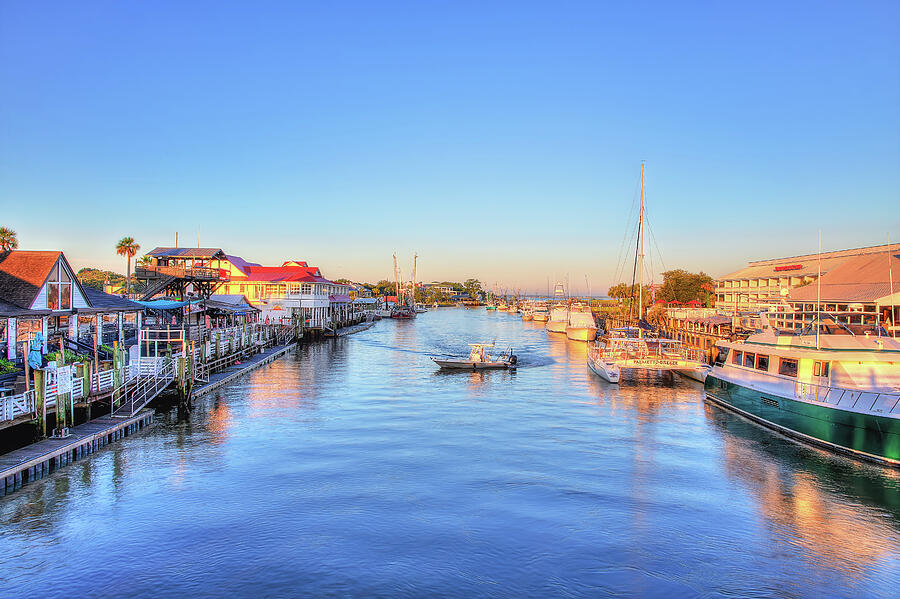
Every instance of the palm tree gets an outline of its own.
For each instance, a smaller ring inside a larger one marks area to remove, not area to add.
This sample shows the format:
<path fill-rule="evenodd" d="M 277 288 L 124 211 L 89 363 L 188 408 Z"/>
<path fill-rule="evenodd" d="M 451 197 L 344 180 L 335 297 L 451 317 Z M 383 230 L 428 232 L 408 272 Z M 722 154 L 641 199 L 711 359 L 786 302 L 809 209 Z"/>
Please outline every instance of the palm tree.
<path fill-rule="evenodd" d="M 140 249 L 140 245 L 138 245 L 132 237 L 123 237 L 117 244 L 115 249 L 117 254 L 126 257 L 127 264 L 126 295 L 130 297 L 131 258 L 135 256 Z"/>
<path fill-rule="evenodd" d="M 0 227 L 0 251 L 10 251 L 18 248 L 17 233 L 11 229 L 4 227 Z"/>

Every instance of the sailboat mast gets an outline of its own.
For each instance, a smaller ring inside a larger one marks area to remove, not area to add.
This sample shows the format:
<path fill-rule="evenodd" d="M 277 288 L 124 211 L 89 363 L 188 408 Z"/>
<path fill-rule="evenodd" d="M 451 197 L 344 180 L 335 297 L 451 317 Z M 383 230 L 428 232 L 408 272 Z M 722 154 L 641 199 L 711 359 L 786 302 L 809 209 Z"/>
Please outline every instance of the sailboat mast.
<path fill-rule="evenodd" d="M 399 278 L 396 253 L 393 254 L 394 266 L 395 290 L 396 302 L 398 306 L 400 302 L 400 291 Z"/>
<path fill-rule="evenodd" d="M 411 305 L 415 306 L 415 290 L 417 270 L 417 255 L 418 254 L 414 253 L 414 261 L 412 277 L 412 288 L 411 292 L 412 298 Z"/>
<path fill-rule="evenodd" d="M 642 298 L 643 286 L 644 262 L 644 164 L 642 161 L 641 168 L 641 184 L 639 228 L 639 307 L 639 321 L 643 316 L 643 302 Z"/>

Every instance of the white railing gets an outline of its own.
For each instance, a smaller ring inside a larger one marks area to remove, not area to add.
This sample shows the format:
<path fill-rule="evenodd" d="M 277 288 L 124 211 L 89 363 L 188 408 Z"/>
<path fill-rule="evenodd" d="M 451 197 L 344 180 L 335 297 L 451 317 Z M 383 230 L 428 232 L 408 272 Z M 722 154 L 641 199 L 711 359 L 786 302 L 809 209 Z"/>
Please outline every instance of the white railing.
<path fill-rule="evenodd" d="M 11 395 L 0 398 L 0 421 L 12 420 L 23 415 L 35 415 L 35 390 L 30 390 L 18 395 Z"/>
<path fill-rule="evenodd" d="M 882 393 L 883 392 L 843 388 L 811 383 L 796 382 L 794 392 L 795 398 L 803 400 L 820 402 L 835 406 L 878 413 L 891 413 L 894 408 L 900 401 L 900 393 L 896 392 Z"/>

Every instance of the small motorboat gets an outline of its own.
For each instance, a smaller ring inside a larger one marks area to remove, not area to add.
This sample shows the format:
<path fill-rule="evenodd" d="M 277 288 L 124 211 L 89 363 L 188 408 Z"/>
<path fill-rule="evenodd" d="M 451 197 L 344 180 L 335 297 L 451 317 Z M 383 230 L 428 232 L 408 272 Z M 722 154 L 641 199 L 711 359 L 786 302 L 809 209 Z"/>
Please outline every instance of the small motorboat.
<path fill-rule="evenodd" d="M 517 356 L 512 353 L 512 348 L 509 348 L 496 358 L 485 352 L 485 348 L 493 347 L 493 344 L 468 344 L 471 348 L 468 358 L 431 358 L 440 368 L 445 369 L 473 370 L 488 369 L 513 369 L 517 367 Z"/>

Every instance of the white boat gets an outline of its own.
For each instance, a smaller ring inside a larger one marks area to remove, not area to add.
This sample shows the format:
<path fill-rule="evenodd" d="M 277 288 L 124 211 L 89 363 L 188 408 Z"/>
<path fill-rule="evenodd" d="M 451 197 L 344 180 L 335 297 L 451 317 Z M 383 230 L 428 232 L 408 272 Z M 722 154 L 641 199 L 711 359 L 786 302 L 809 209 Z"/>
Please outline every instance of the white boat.
<path fill-rule="evenodd" d="M 702 351 L 687 347 L 679 340 L 648 337 L 642 335 L 634 336 L 618 336 L 614 334 L 605 341 L 590 345 L 588 349 L 587 362 L 590 369 L 596 374 L 608 382 L 618 383 L 623 370 L 678 371 L 700 371 L 705 365 L 705 357 Z"/>
<path fill-rule="evenodd" d="M 842 453 L 900 468 L 900 340 L 844 328 L 841 335 L 834 331 L 823 333 L 813 323 L 811 334 L 778 334 L 772 329 L 751 336 L 744 341 L 718 341 L 719 356 L 704 384 L 708 400 L 786 435 Z"/>
<path fill-rule="evenodd" d="M 415 312 L 420 314 L 428 312 L 428 309 L 426 308 L 422 305 L 416 305 L 415 308 Z"/>
<path fill-rule="evenodd" d="M 565 334 L 568 325 L 569 311 L 567 304 L 559 304 L 552 307 L 549 319 L 546 325 L 546 330 L 549 332 L 561 333 Z"/>
<path fill-rule="evenodd" d="M 638 301 L 638 327 L 612 331 L 606 341 L 598 341 L 588 347 L 587 363 L 592 372 L 609 382 L 618 383 L 623 370 L 630 371 L 640 370 L 649 371 L 699 371 L 706 363 L 704 352 L 685 346 L 681 341 L 653 336 L 647 329 L 651 329 L 643 317 L 643 265 L 644 199 L 644 168 L 642 163 L 641 170 L 641 186 L 637 256 L 638 262 L 637 269 L 640 273 Z"/>
<path fill-rule="evenodd" d="M 468 344 L 471 348 L 470 352 L 467 358 L 431 358 L 440 368 L 445 369 L 477 370 L 486 369 L 509 369 L 516 368 L 517 362 L 517 356 L 512 353 L 512 348 L 508 349 L 498 356 L 496 358 L 485 352 L 485 348 L 493 347 L 493 344 Z"/>
<path fill-rule="evenodd" d="M 533 320 L 537 322 L 545 322 L 549 321 L 550 317 L 549 309 L 545 303 L 538 303 L 534 305 L 533 314 Z"/>
<path fill-rule="evenodd" d="M 703 383 L 706 379 L 711 370 L 711 366 L 707 364 L 703 364 L 702 366 L 692 369 L 676 369 L 676 372 L 680 375 L 694 380 Z"/>
<path fill-rule="evenodd" d="M 569 310 L 568 323 L 565 329 L 567 337 L 572 340 L 583 341 L 593 341 L 596 337 L 598 329 L 592 312 L 589 306 L 578 303 L 573 305 Z"/>

